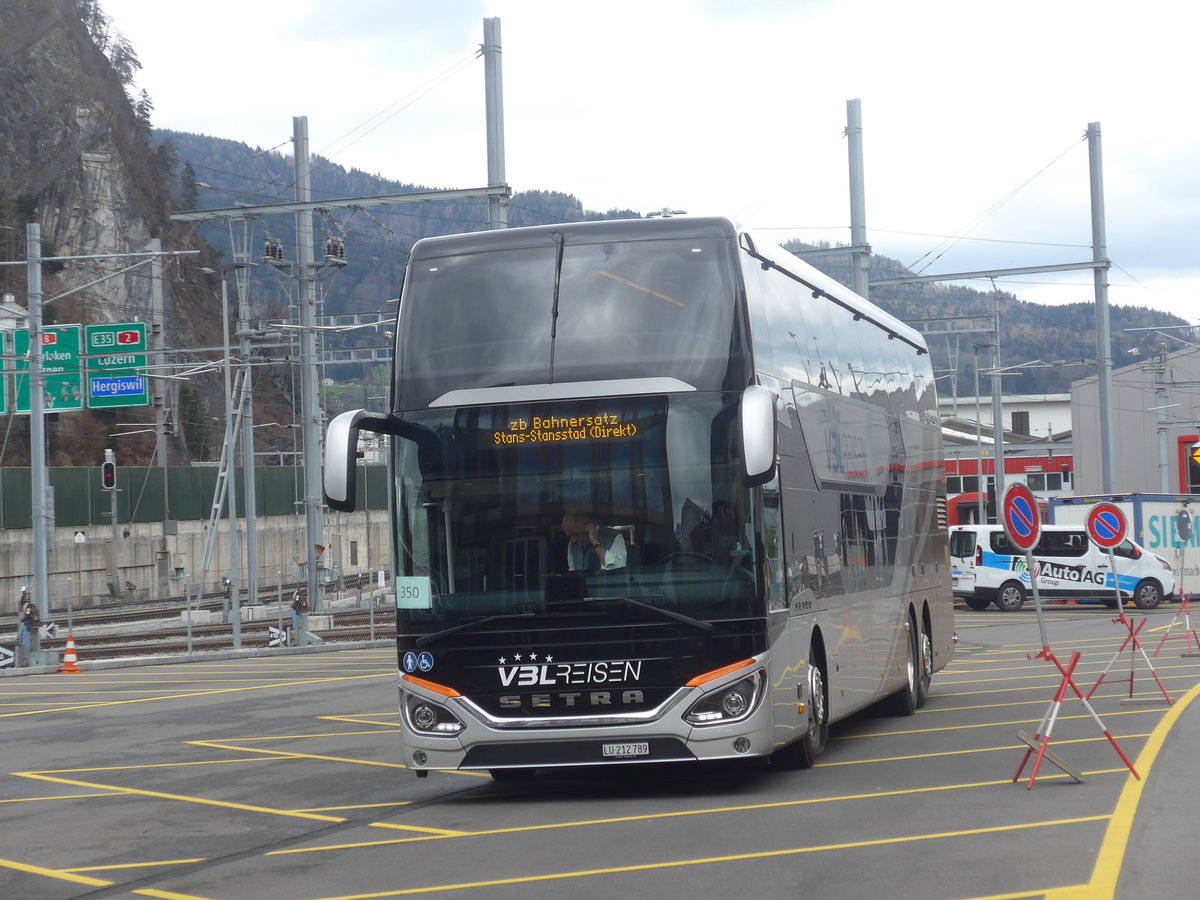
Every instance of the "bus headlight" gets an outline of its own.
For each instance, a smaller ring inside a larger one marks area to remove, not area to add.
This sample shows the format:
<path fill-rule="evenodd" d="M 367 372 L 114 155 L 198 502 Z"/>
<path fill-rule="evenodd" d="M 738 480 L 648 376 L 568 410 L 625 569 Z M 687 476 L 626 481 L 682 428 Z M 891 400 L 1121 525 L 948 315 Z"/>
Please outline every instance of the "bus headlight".
<path fill-rule="evenodd" d="M 461 720 L 444 706 L 412 695 L 408 695 L 404 707 L 407 723 L 412 730 L 419 733 L 438 736 L 452 736 L 462 731 L 465 727 Z"/>
<path fill-rule="evenodd" d="M 765 679 L 765 671 L 760 669 L 752 674 L 720 689 L 711 692 L 698 700 L 684 716 L 685 721 L 698 726 L 726 724 L 744 719 L 753 712 L 762 696 Z"/>

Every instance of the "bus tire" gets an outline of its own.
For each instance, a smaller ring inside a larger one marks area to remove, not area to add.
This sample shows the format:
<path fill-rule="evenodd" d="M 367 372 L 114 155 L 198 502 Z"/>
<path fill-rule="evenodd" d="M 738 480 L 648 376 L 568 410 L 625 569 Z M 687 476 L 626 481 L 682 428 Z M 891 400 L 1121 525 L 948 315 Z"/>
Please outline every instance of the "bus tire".
<path fill-rule="evenodd" d="M 920 683 L 923 678 L 920 645 L 920 632 L 910 614 L 907 625 L 905 641 L 906 646 L 905 681 L 904 687 L 882 700 L 882 710 L 889 715 L 905 717 L 913 715 L 921 704 L 920 693 Z"/>
<path fill-rule="evenodd" d="M 981 611 L 987 608 L 991 603 L 991 601 L 975 597 L 967 597 L 963 600 L 967 607 L 973 610 Z"/>
<path fill-rule="evenodd" d="M 807 670 L 807 729 L 803 737 L 773 753 L 772 762 L 786 768 L 806 769 L 814 766 L 817 760 L 824 751 L 828 740 L 828 698 L 824 656 L 819 645 L 815 641 L 810 649 Z"/>
<path fill-rule="evenodd" d="M 1136 586 L 1133 596 L 1133 601 L 1136 607 L 1143 610 L 1151 610 L 1157 608 L 1162 601 L 1163 593 L 1157 582 L 1152 579 L 1144 579 Z"/>
<path fill-rule="evenodd" d="M 921 629 L 919 637 L 919 650 L 917 678 L 917 702 L 918 708 L 923 708 L 928 700 L 934 663 L 931 630 L 926 622 Z"/>
<path fill-rule="evenodd" d="M 994 602 L 999 609 L 1006 612 L 1015 612 L 1021 609 L 1025 602 L 1026 594 L 1024 586 L 1019 581 L 1006 581 L 998 590 Z"/>

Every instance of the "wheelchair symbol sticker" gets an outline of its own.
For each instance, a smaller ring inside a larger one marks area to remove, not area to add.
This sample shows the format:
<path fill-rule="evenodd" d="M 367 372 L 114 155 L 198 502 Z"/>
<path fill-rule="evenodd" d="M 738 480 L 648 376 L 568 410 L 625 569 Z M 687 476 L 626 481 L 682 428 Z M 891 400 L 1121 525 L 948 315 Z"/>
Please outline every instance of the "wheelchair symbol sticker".
<path fill-rule="evenodd" d="M 434 659 L 431 653 L 427 652 L 422 652 L 417 656 L 416 663 L 418 669 L 422 672 L 429 672 L 433 667 L 434 663 Z"/>

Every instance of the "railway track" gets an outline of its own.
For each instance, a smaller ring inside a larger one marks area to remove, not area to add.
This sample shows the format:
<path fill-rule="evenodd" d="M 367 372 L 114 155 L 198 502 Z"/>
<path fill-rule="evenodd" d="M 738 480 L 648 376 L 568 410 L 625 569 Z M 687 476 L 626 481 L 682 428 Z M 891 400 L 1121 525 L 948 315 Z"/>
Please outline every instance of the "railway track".
<path fill-rule="evenodd" d="M 194 622 L 189 629 L 184 618 L 185 606 L 148 610 L 113 610 L 90 617 L 73 616 L 72 632 L 77 658 L 81 662 L 120 658 L 183 654 L 190 652 L 206 652 L 234 649 L 232 626 L 227 622 Z M 394 609 L 384 607 L 375 609 L 355 609 L 331 612 L 309 617 L 309 632 L 327 644 L 358 642 L 391 638 L 395 633 Z M 291 630 L 292 616 L 290 605 L 281 611 L 273 606 L 253 608 L 261 617 L 240 623 L 240 645 L 244 648 L 279 646 L 279 627 Z M 41 650 L 65 652 L 68 635 L 65 620 L 54 636 L 43 636 L 40 642 Z M 15 628 L 0 630 L 0 644 L 13 645 L 18 638 Z M 222 613 L 222 600 L 206 601 L 200 610 L 211 615 Z"/>

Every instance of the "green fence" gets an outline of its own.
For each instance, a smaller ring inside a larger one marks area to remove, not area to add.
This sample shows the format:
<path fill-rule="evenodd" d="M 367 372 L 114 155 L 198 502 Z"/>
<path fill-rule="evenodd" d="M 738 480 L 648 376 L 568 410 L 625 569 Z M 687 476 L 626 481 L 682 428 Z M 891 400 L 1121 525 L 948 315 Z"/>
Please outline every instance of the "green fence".
<path fill-rule="evenodd" d="M 167 471 L 165 491 L 162 467 L 119 466 L 117 478 L 117 519 L 118 523 L 209 519 L 217 480 L 217 466 L 169 467 Z M 110 524 L 111 494 L 101 487 L 100 467 L 53 467 L 48 470 L 49 482 L 54 492 L 54 525 L 69 527 Z M 302 511 L 303 473 L 299 467 L 259 467 L 255 469 L 256 514 L 260 516 L 289 515 Z M 0 527 L 7 529 L 31 528 L 31 470 L 26 467 L 0 468 Z M 382 509 L 387 507 L 387 466 L 361 465 L 358 472 L 357 491 L 359 509 Z M 244 516 L 244 469 L 236 470 L 238 514 Z"/>

